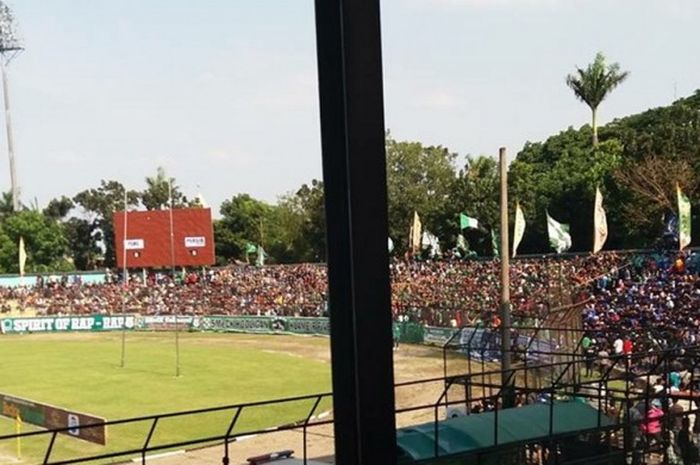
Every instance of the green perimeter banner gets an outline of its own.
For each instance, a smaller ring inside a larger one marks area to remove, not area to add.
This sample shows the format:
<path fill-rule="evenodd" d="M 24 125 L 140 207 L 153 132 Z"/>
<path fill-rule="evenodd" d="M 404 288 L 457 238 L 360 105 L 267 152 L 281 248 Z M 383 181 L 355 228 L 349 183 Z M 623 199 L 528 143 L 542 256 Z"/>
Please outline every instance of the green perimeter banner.
<path fill-rule="evenodd" d="M 329 335 L 329 322 L 327 318 L 295 317 L 245 316 L 206 316 L 199 318 L 198 324 L 193 324 L 193 328 L 205 331 L 238 332 L 263 333 L 286 332 L 298 334 L 316 334 Z"/>
<path fill-rule="evenodd" d="M 422 343 L 424 339 L 425 328 L 422 324 L 411 322 L 404 321 L 402 322 L 394 323 L 394 328 L 399 327 L 399 341 L 403 343 Z"/>
<path fill-rule="evenodd" d="M 123 330 L 171 331 L 178 329 L 185 331 L 203 331 L 265 333 L 285 333 L 315 335 L 330 335 L 330 319 L 323 317 L 287 317 L 265 316 L 224 316 L 160 315 L 121 315 L 109 316 L 105 315 L 69 316 L 58 316 L 15 318 L 0 319 L 0 333 L 5 334 L 36 333 L 69 332 L 75 331 L 86 332 L 95 332 Z M 415 323 L 401 323 L 402 342 L 421 343 L 423 336 L 423 327 Z"/>
<path fill-rule="evenodd" d="M 14 318 L 5 318 L 0 321 L 0 329 L 3 334 L 22 333 L 70 332 L 71 331 L 109 331 L 126 329 L 129 330 L 136 328 L 137 319 L 135 315 L 108 316 L 104 315 L 94 315 L 90 316 L 69 316 Z"/>

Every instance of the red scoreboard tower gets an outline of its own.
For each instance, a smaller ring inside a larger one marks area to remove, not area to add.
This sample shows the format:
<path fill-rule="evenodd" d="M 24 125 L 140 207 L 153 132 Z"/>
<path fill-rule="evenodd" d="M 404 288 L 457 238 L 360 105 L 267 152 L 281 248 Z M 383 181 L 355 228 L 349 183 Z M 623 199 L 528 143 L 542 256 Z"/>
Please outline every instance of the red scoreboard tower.
<path fill-rule="evenodd" d="M 171 225 L 171 210 L 130 211 L 126 213 L 126 225 L 123 211 L 115 212 L 113 218 L 117 264 L 120 269 L 124 267 L 124 252 L 126 248 L 126 268 L 165 268 L 173 266 L 209 266 L 215 263 L 213 228 L 210 208 L 184 208 L 172 210 L 172 229 Z M 174 236 L 171 241 L 171 228 Z"/>

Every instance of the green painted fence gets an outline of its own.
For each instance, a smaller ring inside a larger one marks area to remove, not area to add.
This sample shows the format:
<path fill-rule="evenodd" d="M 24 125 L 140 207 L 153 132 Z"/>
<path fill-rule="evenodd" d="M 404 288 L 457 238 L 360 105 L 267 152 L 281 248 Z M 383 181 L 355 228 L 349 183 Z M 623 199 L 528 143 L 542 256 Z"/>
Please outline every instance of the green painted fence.
<path fill-rule="evenodd" d="M 124 330 L 144 330 L 148 331 L 171 330 L 256 333 L 284 333 L 314 335 L 330 335 L 329 319 L 322 317 L 235 316 L 217 316 L 167 315 L 154 315 L 142 316 L 129 314 L 121 315 L 60 316 L 5 318 L 0 319 L 0 329 L 3 334 L 68 332 L 94 332 Z M 425 326 L 414 322 L 397 322 L 399 341 L 403 343 L 426 343 L 440 345 L 447 341 L 457 329 Z"/>

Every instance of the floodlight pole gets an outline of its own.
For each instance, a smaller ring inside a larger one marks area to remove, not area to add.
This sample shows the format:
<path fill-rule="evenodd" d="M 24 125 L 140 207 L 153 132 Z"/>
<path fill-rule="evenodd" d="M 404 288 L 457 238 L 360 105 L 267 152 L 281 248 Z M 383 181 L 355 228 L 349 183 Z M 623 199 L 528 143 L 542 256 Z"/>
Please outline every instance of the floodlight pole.
<path fill-rule="evenodd" d="M 173 287 L 175 284 L 175 247 L 174 234 L 173 207 L 172 184 L 172 180 L 168 178 L 169 211 L 170 244 L 171 260 L 171 271 L 173 283 Z M 175 339 L 176 361 L 176 365 L 175 369 L 176 373 L 176 377 L 180 377 L 180 358 L 179 335 L 179 324 L 178 319 L 179 313 L 176 309 L 174 313 L 175 323 Z"/>
<path fill-rule="evenodd" d="M 125 339 L 126 335 L 125 316 L 126 304 L 128 288 L 128 281 L 127 258 L 128 257 L 126 245 L 128 236 L 127 234 L 128 218 L 127 212 L 128 206 L 127 191 L 125 186 L 124 188 L 124 213 L 123 230 L 124 230 L 122 243 L 123 273 L 123 285 L 122 308 L 122 317 L 124 320 L 122 324 L 121 351 L 121 368 L 125 368 Z"/>
<path fill-rule="evenodd" d="M 511 314 L 510 303 L 509 236 L 507 176 L 507 163 L 506 150 L 503 146 L 499 151 L 500 179 L 500 222 L 501 256 L 501 298 L 500 302 L 501 318 L 502 370 L 503 394 L 503 407 L 509 407 L 512 400 L 511 389 L 513 380 L 509 379 L 511 375 Z"/>
<path fill-rule="evenodd" d="M 7 65 L 12 57 L 7 58 L 5 51 L 0 50 L 0 66 L 2 74 L 3 95 L 5 115 L 5 122 L 7 137 L 7 143 L 10 169 L 11 189 L 13 209 L 16 213 L 20 209 L 19 190 L 17 179 L 14 146 L 14 139 L 11 120 L 9 93 L 9 87 L 7 73 Z"/>

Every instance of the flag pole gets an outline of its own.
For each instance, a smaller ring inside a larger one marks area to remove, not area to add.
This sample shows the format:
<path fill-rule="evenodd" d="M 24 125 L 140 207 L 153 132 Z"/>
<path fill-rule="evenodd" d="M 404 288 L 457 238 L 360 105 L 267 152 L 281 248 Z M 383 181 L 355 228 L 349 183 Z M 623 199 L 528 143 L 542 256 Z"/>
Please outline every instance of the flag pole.
<path fill-rule="evenodd" d="M 124 216 L 123 227 L 124 231 L 122 245 L 123 252 L 122 256 L 123 260 L 123 282 L 122 305 L 122 318 L 124 319 L 122 323 L 121 346 L 121 362 L 120 364 L 121 368 L 125 368 L 125 347 L 126 329 L 125 318 L 126 304 L 128 287 L 127 250 L 126 246 L 127 242 L 128 224 L 128 205 L 127 190 L 124 186 Z"/>
<path fill-rule="evenodd" d="M 15 426 L 17 438 L 16 447 L 16 451 L 17 459 L 21 461 L 21 436 L 18 436 L 21 434 L 22 426 L 22 422 L 21 415 L 17 412 L 15 419 Z"/>
<path fill-rule="evenodd" d="M 263 220 L 264 219 L 260 218 L 259 225 L 260 245 L 261 246 L 264 248 L 264 231 Z"/>
<path fill-rule="evenodd" d="M 171 262 L 171 270 L 173 285 L 175 281 L 175 250 L 174 237 L 173 214 L 172 178 L 168 178 L 169 213 L 170 242 Z M 180 377 L 180 358 L 179 335 L 179 317 L 176 304 L 174 315 L 175 319 L 175 344 L 176 358 L 175 369 L 176 377 Z"/>
<path fill-rule="evenodd" d="M 500 256 L 501 262 L 501 298 L 500 302 L 501 318 L 502 381 L 503 385 L 503 407 L 511 406 L 514 400 L 512 395 L 511 362 L 511 322 L 510 299 L 509 243 L 508 203 L 507 180 L 507 164 L 506 149 L 502 146 L 499 150 L 500 176 L 500 230 L 501 252 Z"/>
<path fill-rule="evenodd" d="M 677 226 L 678 234 L 677 232 L 678 237 L 679 251 L 683 250 L 681 234 L 681 222 L 682 224 L 681 218 L 682 214 L 681 207 L 681 200 L 680 196 L 681 192 L 679 182 L 676 182 L 676 191 L 678 214 L 678 221 L 677 219 L 678 228 Z"/>

